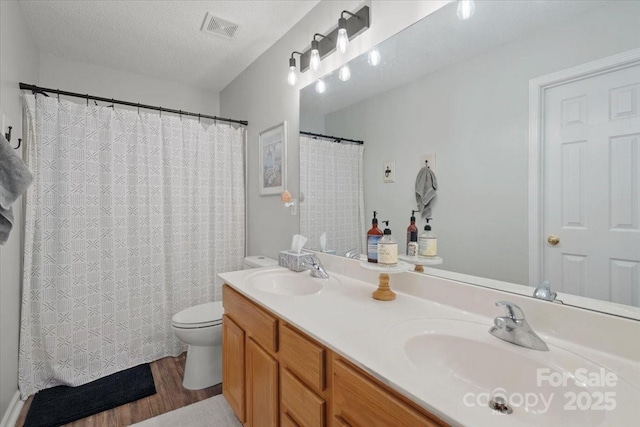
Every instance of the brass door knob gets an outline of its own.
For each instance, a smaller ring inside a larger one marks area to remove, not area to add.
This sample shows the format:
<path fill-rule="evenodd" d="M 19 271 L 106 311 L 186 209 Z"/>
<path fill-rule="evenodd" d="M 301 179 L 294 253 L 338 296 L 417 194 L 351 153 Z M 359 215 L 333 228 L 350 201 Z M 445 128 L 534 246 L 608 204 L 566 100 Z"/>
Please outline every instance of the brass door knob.
<path fill-rule="evenodd" d="M 560 242 L 560 238 L 556 235 L 550 235 L 547 240 L 549 244 L 554 245 L 554 246 L 558 244 Z"/>

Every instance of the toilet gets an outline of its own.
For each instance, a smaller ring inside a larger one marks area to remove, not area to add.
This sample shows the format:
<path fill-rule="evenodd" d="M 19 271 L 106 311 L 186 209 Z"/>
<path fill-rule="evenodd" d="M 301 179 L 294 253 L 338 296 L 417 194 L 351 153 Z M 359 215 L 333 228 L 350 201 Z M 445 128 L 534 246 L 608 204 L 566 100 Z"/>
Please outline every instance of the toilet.
<path fill-rule="evenodd" d="M 216 301 L 202 304 L 187 308 L 175 314 L 172 318 L 172 328 L 179 339 L 188 345 L 185 369 L 183 380 L 183 387 L 192 390 L 204 389 L 222 382 L 222 316 L 224 312 L 222 302 Z M 278 266 L 277 260 L 262 256 L 249 256 L 244 259 L 244 269 L 272 266 Z"/>

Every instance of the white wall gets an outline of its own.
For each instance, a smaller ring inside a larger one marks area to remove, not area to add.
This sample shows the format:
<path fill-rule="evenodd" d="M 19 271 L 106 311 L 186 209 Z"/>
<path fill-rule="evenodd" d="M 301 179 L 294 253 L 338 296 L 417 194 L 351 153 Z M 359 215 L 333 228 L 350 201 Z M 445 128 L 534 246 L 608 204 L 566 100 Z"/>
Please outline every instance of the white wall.
<path fill-rule="evenodd" d="M 221 92 L 221 115 L 228 117 L 241 117 L 248 120 L 248 184 L 247 212 L 248 222 L 248 253 L 277 257 L 277 251 L 290 246 L 292 235 L 299 232 L 299 218 L 290 216 L 289 209 L 284 208 L 277 197 L 260 197 L 258 187 L 258 136 L 261 131 L 286 119 L 288 126 L 287 169 L 286 184 L 288 190 L 298 197 L 299 189 L 299 141 L 297 137 L 299 129 L 299 90 L 317 78 L 335 69 L 344 62 L 353 58 L 446 4 L 446 1 L 374 1 L 370 2 L 371 12 L 371 27 L 352 41 L 348 53 L 344 55 L 334 53 L 323 60 L 320 69 L 315 72 L 308 71 L 300 76 L 300 81 L 296 87 L 287 86 L 288 59 L 294 50 L 303 51 L 309 48 L 314 33 L 327 33 L 336 27 L 341 10 L 357 11 L 364 3 L 356 1 L 322 1 L 297 24 Z"/>
<path fill-rule="evenodd" d="M 7 243 L 0 247 L 0 419 L 4 415 L 17 390 L 19 319 L 21 295 L 22 247 L 22 202 L 20 198 L 14 205 L 14 215 L 19 225 L 14 226 Z M 7 1 L 2 0 L 0 4 L 0 109 L 9 119 L 13 127 L 12 134 L 12 145 L 16 144 L 18 138 L 22 137 L 21 103 L 18 83 L 26 79 L 38 84 L 38 64 L 39 58 L 37 46 L 28 31 L 28 25 L 23 16 L 18 4 L 15 0 Z"/>
<path fill-rule="evenodd" d="M 40 57 L 40 86 L 49 88 L 81 93 L 88 93 L 96 96 L 116 99 L 169 108 L 210 115 L 219 115 L 219 93 L 194 88 L 181 83 L 152 78 L 142 75 L 120 71 L 103 67 L 56 57 L 43 53 Z"/>
<path fill-rule="evenodd" d="M 640 3 L 615 2 L 564 23 L 540 29 L 527 37 L 444 69 L 418 80 L 327 116 L 325 126 L 328 134 L 365 140 L 365 212 L 379 210 L 381 219 L 390 219 L 395 236 L 403 249 L 411 211 L 415 205 L 414 186 L 417 173 L 422 166 L 421 156 L 435 152 L 439 190 L 433 213 L 433 230 L 439 239 L 438 251 L 445 261 L 443 269 L 522 284 L 528 284 L 528 84 L 530 79 L 638 47 L 638 24 L 640 20 Z M 384 160 L 396 160 L 396 183 L 382 183 L 382 165 Z"/>

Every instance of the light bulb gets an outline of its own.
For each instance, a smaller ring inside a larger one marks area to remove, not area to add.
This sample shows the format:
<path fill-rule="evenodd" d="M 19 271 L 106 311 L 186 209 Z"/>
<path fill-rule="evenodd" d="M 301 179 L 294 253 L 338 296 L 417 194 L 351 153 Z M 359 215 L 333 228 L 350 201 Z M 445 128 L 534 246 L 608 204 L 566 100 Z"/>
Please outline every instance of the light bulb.
<path fill-rule="evenodd" d="M 321 94 L 325 92 L 326 90 L 326 86 L 325 82 L 321 79 L 318 79 L 315 89 L 316 89 L 316 92 Z"/>
<path fill-rule="evenodd" d="M 346 64 L 342 66 L 339 71 L 339 78 L 341 81 L 345 81 L 349 80 L 351 76 L 350 71 L 349 65 L 347 64 Z"/>
<path fill-rule="evenodd" d="M 341 53 L 346 53 L 347 50 L 349 45 L 349 40 L 346 28 L 340 28 L 338 32 L 337 42 L 336 45 L 336 49 Z"/>
<path fill-rule="evenodd" d="M 373 48 L 370 52 L 369 50 L 368 59 L 368 63 L 372 66 L 377 66 L 380 62 L 381 59 L 380 54 L 377 48 Z"/>
<path fill-rule="evenodd" d="M 287 81 L 290 86 L 295 86 L 298 81 L 298 77 L 296 71 L 295 66 L 290 66 L 288 74 Z"/>
<path fill-rule="evenodd" d="M 457 15 L 458 19 L 462 20 L 466 20 L 472 17 L 475 11 L 475 4 L 473 0 L 459 0 L 457 8 Z"/>
<path fill-rule="evenodd" d="M 320 65 L 320 58 L 319 53 L 317 49 L 315 49 L 311 51 L 310 62 L 310 68 L 314 71 L 318 70 Z"/>

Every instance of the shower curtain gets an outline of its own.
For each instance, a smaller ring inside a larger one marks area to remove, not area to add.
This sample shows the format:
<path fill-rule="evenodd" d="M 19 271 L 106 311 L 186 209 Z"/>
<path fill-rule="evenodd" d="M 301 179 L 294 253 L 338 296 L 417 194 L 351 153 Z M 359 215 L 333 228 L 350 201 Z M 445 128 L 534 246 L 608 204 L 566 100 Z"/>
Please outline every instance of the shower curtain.
<path fill-rule="evenodd" d="M 197 120 L 80 104 L 41 96 L 25 95 L 27 162 L 35 180 L 26 197 L 25 255 L 19 361 L 19 388 L 23 398 L 43 389 L 62 384 L 76 386 L 136 365 L 181 353 L 185 348 L 171 329 L 171 318 L 174 313 L 196 304 L 221 299 L 221 288 L 216 273 L 241 269 L 244 253 L 244 130 L 221 124 L 206 127 Z"/>
<path fill-rule="evenodd" d="M 301 234 L 309 238 L 308 247 L 319 248 L 319 237 L 323 232 L 327 232 L 327 249 L 334 249 L 340 255 L 353 248 L 364 254 L 364 237 L 365 233 L 363 183 L 363 145 L 355 144 L 336 143 L 332 141 L 316 139 L 300 135 L 300 190 L 301 194 L 300 211 L 300 226 Z"/>

